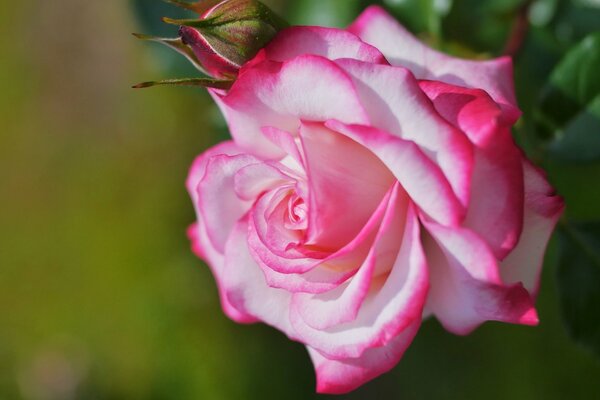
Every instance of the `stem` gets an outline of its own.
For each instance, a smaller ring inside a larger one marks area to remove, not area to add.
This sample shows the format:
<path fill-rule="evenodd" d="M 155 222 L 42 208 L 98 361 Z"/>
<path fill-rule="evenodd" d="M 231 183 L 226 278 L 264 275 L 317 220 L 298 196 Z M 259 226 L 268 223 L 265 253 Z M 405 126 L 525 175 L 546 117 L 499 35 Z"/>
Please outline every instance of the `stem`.
<path fill-rule="evenodd" d="M 515 57 L 519 53 L 522 48 L 530 27 L 528 18 L 529 10 L 534 0 L 527 0 L 519 9 L 516 15 L 511 32 L 506 42 L 503 52 L 504 55 Z"/>

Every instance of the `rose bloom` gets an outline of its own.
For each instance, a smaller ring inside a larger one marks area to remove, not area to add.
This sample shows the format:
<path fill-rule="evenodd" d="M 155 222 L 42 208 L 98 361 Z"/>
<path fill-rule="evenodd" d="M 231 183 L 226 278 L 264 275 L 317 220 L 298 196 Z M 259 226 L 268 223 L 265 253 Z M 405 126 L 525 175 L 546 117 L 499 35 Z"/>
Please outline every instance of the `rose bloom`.
<path fill-rule="evenodd" d="M 505 57 L 486 61 L 470 61 L 450 57 L 424 46 L 379 7 L 370 7 L 346 30 L 312 27 L 292 27 L 280 32 L 273 42 L 240 69 L 238 78 L 229 91 L 210 90 L 228 122 L 233 139 L 208 150 L 193 163 L 187 184 L 199 218 L 189 231 L 195 252 L 209 264 L 216 279 L 224 312 L 240 324 L 262 321 L 284 332 L 290 339 L 305 343 L 316 370 L 318 393 L 346 393 L 394 367 L 415 336 L 424 318 L 434 315 L 448 331 L 464 336 L 486 320 L 531 325 L 539 323 L 534 305 L 545 248 L 564 206 L 539 170 L 530 163 L 512 141 L 511 127 L 521 115 L 514 97 L 511 60 Z"/>

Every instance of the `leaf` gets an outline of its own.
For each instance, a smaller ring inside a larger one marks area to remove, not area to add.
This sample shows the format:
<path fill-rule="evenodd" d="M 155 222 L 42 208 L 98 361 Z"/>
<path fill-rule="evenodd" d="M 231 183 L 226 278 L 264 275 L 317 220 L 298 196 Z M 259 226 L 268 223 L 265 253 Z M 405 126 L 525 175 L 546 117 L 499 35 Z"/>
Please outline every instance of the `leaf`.
<path fill-rule="evenodd" d="M 438 40 L 441 36 L 441 25 L 442 19 L 450 10 L 452 6 L 453 0 L 407 0 L 403 1 L 390 1 L 384 2 L 393 14 L 401 20 L 411 31 L 419 33 L 426 32 L 434 38 Z"/>
<path fill-rule="evenodd" d="M 583 162 L 591 162 L 600 159 L 600 94 L 594 98 L 594 99 L 588 107 L 578 114 L 565 126 L 564 133 L 554 140 L 549 149 L 552 155 L 562 160 L 574 163 Z"/>
<path fill-rule="evenodd" d="M 600 31 L 587 37 L 576 46 L 569 51 L 552 72 L 548 83 L 542 91 L 540 106 L 536 116 L 537 123 L 541 132 L 548 134 L 555 139 L 550 146 L 551 154 L 562 160 L 574 162 L 588 162 L 600 159 L 600 106 L 600 46 Z"/>
<path fill-rule="evenodd" d="M 166 80 L 142 82 L 131 87 L 136 89 L 152 87 L 157 86 L 194 86 L 218 89 L 229 89 L 234 82 L 230 80 L 221 80 L 209 78 L 184 78 L 180 79 L 170 79 Z"/>
<path fill-rule="evenodd" d="M 289 4 L 290 9 L 288 13 L 292 18 L 290 22 L 296 25 L 313 25 L 342 28 L 350 24 L 359 13 L 361 9 L 359 5 L 359 0 L 347 0 L 343 1 L 335 0 L 297 0 Z"/>
<path fill-rule="evenodd" d="M 561 298 L 563 317 L 568 332 L 574 340 L 600 357 L 600 222 L 581 224 L 564 224 L 559 228 L 560 252 L 558 274 L 558 285 Z"/>
<path fill-rule="evenodd" d="M 495 54 L 500 54 L 513 27 L 516 16 L 527 0 L 488 0 L 484 1 L 478 0 L 455 0 L 452 5 L 447 16 L 442 20 L 442 27 L 447 39 L 458 42 L 480 53 Z"/>

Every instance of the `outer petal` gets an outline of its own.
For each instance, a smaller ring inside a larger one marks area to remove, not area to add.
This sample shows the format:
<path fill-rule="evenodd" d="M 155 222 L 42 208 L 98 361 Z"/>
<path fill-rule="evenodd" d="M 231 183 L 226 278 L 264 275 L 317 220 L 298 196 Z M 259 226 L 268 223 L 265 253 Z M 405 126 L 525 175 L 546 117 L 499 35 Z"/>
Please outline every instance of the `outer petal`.
<path fill-rule="evenodd" d="M 371 6 L 364 11 L 359 18 L 347 29 L 366 42 L 378 48 L 386 57 L 392 65 L 399 65 L 409 68 L 418 79 L 438 80 L 447 83 L 474 88 L 480 88 L 489 93 L 496 102 L 500 104 L 507 118 L 514 123 L 521 113 L 518 109 L 514 93 L 512 69 L 512 62 L 509 56 L 485 61 L 476 61 L 454 58 L 432 49 L 424 45 L 403 27 L 391 16 L 381 8 L 376 6 Z"/>
<path fill-rule="evenodd" d="M 309 188 L 309 219 L 307 244 L 313 244 L 322 249 L 337 250 L 350 241 L 365 224 L 394 182 L 394 177 L 386 167 L 371 151 L 345 136 L 329 129 L 318 123 L 303 123 L 300 130 L 300 135 L 305 156 Z"/>
<path fill-rule="evenodd" d="M 468 203 L 471 172 L 473 161 L 472 146 L 464 133 L 457 129 L 440 116 L 411 73 L 406 68 L 372 64 L 352 60 L 339 60 L 338 64 L 353 78 L 359 94 L 371 120 L 370 125 L 417 144 L 425 154 L 441 168 L 457 196 L 465 207 Z"/>
<path fill-rule="evenodd" d="M 484 321 L 491 320 L 529 325 L 536 325 L 538 321 L 531 297 L 525 288 L 520 284 L 505 286 L 500 279 L 498 265 L 492 253 L 483 241 L 471 231 L 463 228 L 449 228 L 425 221 L 426 228 L 431 236 L 426 237 L 424 246 L 428 259 L 431 289 L 428 299 L 427 309 L 433 312 L 447 330 L 457 334 L 468 334 Z"/>
<path fill-rule="evenodd" d="M 504 124 L 500 108 L 484 91 L 476 89 L 468 89 L 440 82 L 422 81 L 420 86 L 432 101 L 437 111 L 451 123 L 462 130 L 473 143 L 475 147 L 475 160 L 471 186 L 471 197 L 467 215 L 462 225 L 473 230 L 489 244 L 497 259 L 504 259 L 517 243 L 523 227 L 523 206 L 524 196 L 522 156 L 513 141 L 509 127 Z"/>
<path fill-rule="evenodd" d="M 359 125 L 348 125 L 335 121 L 327 121 L 326 126 L 345 135 L 363 145 L 375 154 L 390 170 L 419 208 L 433 219 L 443 224 L 452 225 L 458 224 L 463 219 L 465 211 L 439 167 L 421 152 L 417 145 L 373 128 Z"/>
<path fill-rule="evenodd" d="M 234 321 L 240 323 L 253 323 L 258 321 L 256 318 L 236 308 L 228 299 L 222 282 L 222 278 L 224 262 L 224 256 L 214 250 L 211 245 L 204 227 L 201 222 L 199 222 L 190 226 L 187 233 L 192 245 L 192 249 L 197 256 L 205 260 L 210 268 L 216 282 L 218 290 L 222 309 L 227 316 Z"/>
<path fill-rule="evenodd" d="M 314 121 L 322 121 L 333 118 L 350 123 L 368 123 L 368 118 L 360 102 L 352 81 L 344 71 L 331 61 L 319 56 L 306 55 L 297 57 L 285 63 L 265 61 L 253 66 L 240 75 L 227 95 L 212 90 L 213 97 L 220 107 L 228 123 L 232 136 L 239 145 L 251 153 L 268 158 L 282 157 L 286 154 L 262 134 L 261 129 L 265 125 L 293 133 L 297 132 L 301 120 Z"/>
<path fill-rule="evenodd" d="M 538 292 L 540 275 L 547 244 L 556 224 L 564 209 L 564 204 L 561 198 L 555 194 L 553 189 L 547 182 L 542 171 L 533 166 L 530 162 L 524 161 L 525 179 L 525 215 L 524 228 L 519 243 L 506 259 L 502 262 L 501 269 L 502 278 L 508 283 L 514 283 L 521 282 L 527 290 L 535 296 Z"/>
<path fill-rule="evenodd" d="M 223 289 L 229 303 L 246 315 L 250 315 L 274 327 L 287 334 L 290 338 L 294 338 L 288 314 L 290 305 L 291 294 L 286 291 L 269 287 L 266 283 L 260 268 L 249 253 L 247 241 L 248 227 L 248 218 L 244 217 L 236 224 L 230 236 L 226 246 L 224 266 L 221 275 Z"/>
<path fill-rule="evenodd" d="M 241 323 L 245 323 L 256 322 L 255 318 L 236 309 L 228 300 L 224 292 L 221 280 L 221 276 L 224 260 L 223 254 L 214 247 L 209 238 L 206 229 L 205 222 L 200 217 L 198 222 L 189 227 L 188 232 L 188 236 L 192 244 L 192 249 L 196 255 L 206 261 L 214 276 L 219 290 L 221 304 L 225 314 L 234 321 Z M 242 151 L 234 142 L 228 141 L 220 144 L 209 149 L 195 160 L 190 170 L 186 185 L 198 215 L 200 216 L 197 206 L 198 204 L 198 193 L 197 188 L 199 183 L 206 173 L 206 166 L 211 158 L 218 155 L 226 155 L 233 156 L 241 153 Z"/>
<path fill-rule="evenodd" d="M 371 290 L 353 321 L 339 324 L 328 329 L 315 329 L 306 323 L 303 317 L 304 312 L 298 308 L 303 303 L 292 301 L 290 319 L 299 340 L 331 359 L 343 360 L 347 358 L 359 358 L 369 349 L 385 346 L 390 343 L 416 321 L 420 321 L 428 289 L 428 273 L 424 254 L 420 242 L 420 230 L 414 207 L 410 204 L 406 217 L 406 222 L 400 249 L 388 275 L 382 275 L 371 283 Z M 390 204 L 391 208 L 401 206 L 400 204 Z M 394 226 L 398 221 L 394 221 L 388 226 Z"/>
<path fill-rule="evenodd" d="M 349 392 L 380 375 L 392 369 L 400 360 L 416 334 L 420 326 L 420 320 L 416 320 L 385 346 L 368 349 L 359 358 L 331 359 L 326 357 L 316 350 L 307 345 L 308 351 L 316 370 L 317 380 L 317 392 L 331 394 L 341 394 Z"/>
<path fill-rule="evenodd" d="M 241 200 L 235 190 L 235 175 L 246 166 L 261 162 L 256 157 L 244 154 L 234 156 L 218 155 L 211 157 L 208 161 L 205 174 L 198 184 L 197 189 L 198 196 L 197 200 L 198 218 L 202 220 L 211 243 L 220 253 L 224 252 L 225 244 L 234 225 L 251 207 L 251 201 Z"/>
<path fill-rule="evenodd" d="M 387 63 L 381 52 L 374 47 L 364 42 L 355 35 L 345 30 L 312 26 L 297 26 L 288 28 L 280 32 L 269 44 L 264 50 L 264 54 L 259 55 L 258 58 L 264 57 L 266 59 L 280 62 L 289 60 L 299 56 L 309 54 L 321 56 L 331 60 L 346 58 L 356 59 L 371 63 Z"/>
<path fill-rule="evenodd" d="M 234 141 L 225 141 L 207 150 L 195 159 L 190 169 L 186 183 L 186 187 L 194 205 L 196 206 L 198 199 L 197 187 L 199 182 L 204 176 L 206 172 L 206 167 L 211 157 L 218 155 L 227 155 L 232 156 L 245 153 Z"/>

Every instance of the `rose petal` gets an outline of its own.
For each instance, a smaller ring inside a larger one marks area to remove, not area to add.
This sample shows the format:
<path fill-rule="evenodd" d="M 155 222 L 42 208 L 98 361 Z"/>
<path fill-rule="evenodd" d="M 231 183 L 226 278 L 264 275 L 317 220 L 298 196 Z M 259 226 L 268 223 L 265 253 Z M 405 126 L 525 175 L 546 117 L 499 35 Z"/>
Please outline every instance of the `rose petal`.
<path fill-rule="evenodd" d="M 291 171 L 287 171 L 286 167 L 276 162 L 262 162 L 260 163 L 250 164 L 238 170 L 234 177 L 234 188 L 237 195 L 240 199 L 251 201 L 255 201 L 263 193 L 283 185 L 292 185 L 296 183 Z"/>
<path fill-rule="evenodd" d="M 304 160 L 301 152 L 299 140 L 298 141 L 288 132 L 272 127 L 266 126 L 262 128 L 263 134 L 273 143 L 277 145 L 282 150 L 289 155 L 292 159 L 296 161 L 296 165 L 292 165 L 293 170 L 304 171 Z"/>
<path fill-rule="evenodd" d="M 262 134 L 261 128 L 267 126 L 294 133 L 298 130 L 301 120 L 320 121 L 335 118 L 350 123 L 368 123 L 368 118 L 359 100 L 352 82 L 348 75 L 334 63 L 320 56 L 304 55 L 283 63 L 267 61 L 257 64 L 240 76 L 227 94 L 212 91 L 213 96 L 219 105 L 228 123 L 232 136 L 239 145 L 253 154 L 269 158 L 282 157 L 286 154 Z"/>
<path fill-rule="evenodd" d="M 218 287 L 222 307 L 226 316 L 239 323 L 249 323 L 258 321 L 255 318 L 238 310 L 227 300 L 221 280 L 221 276 L 224 260 L 223 254 L 215 248 L 208 236 L 205 224 L 198 209 L 198 184 L 204 178 L 209 160 L 216 156 L 221 155 L 235 156 L 243 152 L 234 142 L 228 141 L 211 148 L 206 151 L 194 161 L 190 170 L 186 184 L 189 193 L 197 212 L 199 218 L 198 222 L 190 226 L 187 233 L 192 245 L 192 249 L 196 255 L 206 261 L 212 272 Z"/>
<path fill-rule="evenodd" d="M 427 267 L 420 241 L 420 230 L 414 207 L 410 205 L 407 212 L 405 228 L 400 249 L 388 276 L 381 276 L 381 288 L 374 282 L 368 295 L 361 307 L 355 319 L 351 322 L 340 324 L 325 330 L 315 329 L 305 322 L 296 301 L 292 301 L 290 319 L 299 340 L 331 359 L 359 358 L 369 349 L 386 346 L 416 321 L 420 320 L 428 289 L 428 278 Z"/>
<path fill-rule="evenodd" d="M 344 135 L 329 130 L 321 124 L 303 122 L 300 131 L 300 136 L 305 156 L 309 188 L 309 218 L 307 244 L 326 249 L 336 250 L 350 241 L 362 228 L 393 183 L 394 177 L 380 160 L 370 151 Z"/>
<path fill-rule="evenodd" d="M 252 316 L 280 330 L 293 339 L 294 335 L 289 318 L 289 306 L 292 295 L 286 291 L 269 287 L 266 283 L 260 268 L 249 253 L 247 241 L 248 227 L 248 217 L 243 217 L 234 227 L 226 245 L 224 267 L 221 273 L 223 289 L 230 304 L 242 313 Z"/>
<path fill-rule="evenodd" d="M 235 223 L 253 206 L 251 201 L 243 200 L 238 197 L 235 190 L 235 176 L 239 170 L 251 164 L 260 163 L 259 159 L 250 155 L 242 154 L 233 156 L 223 155 L 218 155 L 211 157 L 206 165 L 206 170 L 204 176 L 197 184 L 197 200 L 198 218 L 203 221 L 209 239 L 217 251 L 223 253 L 227 239 Z"/>
<path fill-rule="evenodd" d="M 405 68 L 371 64 L 353 60 L 339 60 L 338 64 L 353 78 L 359 94 L 371 120 L 373 126 L 405 140 L 413 141 L 444 173 L 457 196 L 465 207 L 468 203 L 472 163 L 473 163 L 472 146 L 466 136 L 440 116 L 411 73 Z"/>
<path fill-rule="evenodd" d="M 285 289 L 292 292 L 321 293 L 333 289 L 353 275 L 366 257 L 371 247 L 387 208 L 392 189 L 390 189 L 370 218 L 356 237 L 341 249 L 321 259 L 307 257 L 303 258 L 293 258 L 294 254 L 286 258 L 273 253 L 260 238 L 260 236 L 256 231 L 256 225 L 250 223 L 249 245 L 254 258 L 262 268 L 269 285 L 273 287 Z"/>
<path fill-rule="evenodd" d="M 521 116 L 514 96 L 512 60 L 508 56 L 484 61 L 478 61 L 455 58 L 429 48 L 411 34 L 390 15 L 379 6 L 371 6 L 364 11 L 347 30 L 357 35 L 363 40 L 379 49 L 391 64 L 403 66 L 411 70 L 418 79 L 436 80 L 460 86 L 483 89 L 501 106 L 506 117 L 512 124 Z"/>
<path fill-rule="evenodd" d="M 398 363 L 411 343 L 420 326 L 420 320 L 416 320 L 385 346 L 368 349 L 359 358 L 333 359 L 328 358 L 309 346 L 306 346 L 315 368 L 317 377 L 317 392 L 325 394 L 342 394 L 352 391 L 365 383 L 390 370 Z"/>
<path fill-rule="evenodd" d="M 543 172 L 526 160 L 523 165 L 525 174 L 525 205 L 524 228 L 519 242 L 515 248 L 501 264 L 501 274 L 504 281 L 511 284 L 521 282 L 528 291 L 535 297 L 538 291 L 541 270 L 547 244 L 557 222 L 564 210 L 564 204 L 561 198 L 555 194 L 553 189 L 546 180 Z"/>
<path fill-rule="evenodd" d="M 245 153 L 234 141 L 226 141 L 208 149 L 195 159 L 190 169 L 186 183 L 186 186 L 189 194 L 192 199 L 193 205 L 196 206 L 198 198 L 197 188 L 200 181 L 204 176 L 206 172 L 206 166 L 212 157 L 218 155 L 227 155 L 232 156 Z"/>
<path fill-rule="evenodd" d="M 465 132 L 475 146 L 475 160 L 471 184 L 471 198 L 467 214 L 463 226 L 471 229 L 486 241 L 498 259 L 503 260 L 516 245 L 523 227 L 523 209 L 524 193 L 522 159 L 521 153 L 514 143 L 509 127 L 504 124 L 501 111 L 497 104 L 483 91 L 458 87 L 440 82 L 422 81 L 420 86 L 432 101 L 437 111 L 451 123 Z"/>
<path fill-rule="evenodd" d="M 201 222 L 199 222 L 190 226 L 187 232 L 189 238 L 192 244 L 192 249 L 197 256 L 205 260 L 210 268 L 217 285 L 222 309 L 229 318 L 238 323 L 253 323 L 258 321 L 256 318 L 244 312 L 239 310 L 230 303 L 228 299 L 223 285 L 221 276 L 223 272 L 224 260 L 224 256 L 216 251 L 211 246 L 204 227 Z"/>
<path fill-rule="evenodd" d="M 393 264 L 398 253 L 403 234 L 408 203 L 406 195 L 399 185 L 395 184 L 381 224 L 369 253 L 355 275 L 350 280 L 327 292 L 313 295 L 302 293 L 295 294 L 292 300 L 299 314 L 306 323 L 316 329 L 327 329 L 340 324 L 353 321 L 356 317 L 365 298 L 370 290 L 376 269 L 386 273 Z"/>
<path fill-rule="evenodd" d="M 424 246 L 429 266 L 431 290 L 428 299 L 427 309 L 432 311 L 446 329 L 457 334 L 468 334 L 483 322 L 488 320 L 529 325 L 536 325 L 538 321 L 531 296 L 521 284 L 507 286 L 501 281 L 497 261 L 485 243 L 472 231 L 462 228 L 448 228 L 425 220 L 424 223 L 429 235 L 425 237 Z"/>
<path fill-rule="evenodd" d="M 341 133 L 356 141 L 370 150 L 386 165 L 419 208 L 433 219 L 447 225 L 458 225 L 464 217 L 465 210 L 438 166 L 422 153 L 416 144 L 367 126 L 343 124 L 337 121 L 328 121 L 325 125 L 333 130 Z"/>
<path fill-rule="evenodd" d="M 313 26 L 297 26 L 288 28 L 280 32 L 269 44 L 264 50 L 265 59 L 276 61 L 286 61 L 301 55 L 310 54 L 321 56 L 331 60 L 346 58 L 358 59 L 370 63 L 387 63 L 381 52 L 374 47 L 362 41 L 355 35 L 345 30 Z"/>

